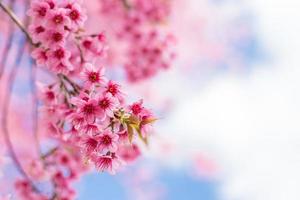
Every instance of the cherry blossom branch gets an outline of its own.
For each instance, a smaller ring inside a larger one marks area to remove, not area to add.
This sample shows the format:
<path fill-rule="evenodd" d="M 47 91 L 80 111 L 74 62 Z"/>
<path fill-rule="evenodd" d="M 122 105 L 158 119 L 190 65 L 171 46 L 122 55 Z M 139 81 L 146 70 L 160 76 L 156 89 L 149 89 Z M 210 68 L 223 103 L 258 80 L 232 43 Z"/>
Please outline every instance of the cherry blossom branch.
<path fill-rule="evenodd" d="M 4 5 L 2 1 L 0 1 L 0 6 L 2 9 L 14 22 L 21 30 L 25 35 L 29 42 L 34 46 L 39 46 L 39 44 L 34 43 L 30 35 L 27 31 L 26 29 L 15 14 L 11 9 Z"/>

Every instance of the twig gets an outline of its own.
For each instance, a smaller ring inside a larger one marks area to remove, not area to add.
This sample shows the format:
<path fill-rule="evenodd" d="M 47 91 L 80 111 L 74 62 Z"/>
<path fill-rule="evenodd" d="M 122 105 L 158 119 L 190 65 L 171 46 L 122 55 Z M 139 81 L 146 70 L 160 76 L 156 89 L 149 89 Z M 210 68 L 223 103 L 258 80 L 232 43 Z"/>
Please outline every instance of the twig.
<path fill-rule="evenodd" d="M 79 93 L 81 89 L 81 87 L 65 75 L 63 74 L 58 74 L 58 76 L 59 78 L 64 80 L 68 82 L 72 87 L 73 88 L 75 93 L 78 94 L 79 94 Z"/>
<path fill-rule="evenodd" d="M 25 35 L 29 42 L 34 46 L 38 47 L 40 45 L 35 43 L 34 44 L 33 40 L 30 35 L 27 31 L 25 27 L 23 25 L 18 18 L 11 9 L 4 5 L 2 1 L 0 1 L 0 6 L 4 12 L 8 14 L 8 15 L 15 23 L 21 30 Z"/>

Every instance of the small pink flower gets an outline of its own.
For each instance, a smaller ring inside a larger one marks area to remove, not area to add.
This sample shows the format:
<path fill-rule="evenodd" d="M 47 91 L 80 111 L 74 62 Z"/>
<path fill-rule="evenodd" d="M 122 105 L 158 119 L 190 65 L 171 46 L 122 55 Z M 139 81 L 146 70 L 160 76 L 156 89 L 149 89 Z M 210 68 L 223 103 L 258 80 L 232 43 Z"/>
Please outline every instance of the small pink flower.
<path fill-rule="evenodd" d="M 102 36 L 98 37 L 86 37 L 86 38 L 82 40 L 81 46 L 82 46 L 83 53 L 87 59 L 91 60 L 95 60 L 95 58 L 100 57 L 104 57 L 106 56 L 106 52 L 108 48 L 105 42 L 104 38 L 105 38 L 103 34 L 99 34 Z"/>
<path fill-rule="evenodd" d="M 100 171 L 108 171 L 111 175 L 115 174 L 117 169 L 121 166 L 122 163 L 120 159 L 113 154 L 111 156 L 105 155 L 97 157 L 94 160 L 96 168 Z"/>
<path fill-rule="evenodd" d="M 82 127 L 81 132 L 85 133 L 83 134 L 94 135 L 98 132 L 99 132 L 99 128 L 97 124 L 86 124 L 86 125 Z"/>
<path fill-rule="evenodd" d="M 59 46 L 53 49 L 49 49 L 51 50 L 47 51 L 48 62 L 47 63 L 50 69 L 60 64 L 62 64 L 64 66 L 68 66 L 67 68 L 71 66 L 69 59 L 71 55 L 71 53 L 64 48 Z"/>
<path fill-rule="evenodd" d="M 108 95 L 102 96 L 98 99 L 98 105 L 103 113 L 103 121 L 106 117 L 107 116 L 111 117 L 113 116 L 113 112 L 115 108 L 116 110 L 117 104 L 115 97 L 114 99 L 110 94 L 106 94 Z"/>
<path fill-rule="evenodd" d="M 32 52 L 31 56 L 35 59 L 38 66 L 45 66 L 46 63 L 48 59 L 47 52 L 47 51 L 41 48 L 35 48 Z"/>
<path fill-rule="evenodd" d="M 98 102 L 94 99 L 90 99 L 86 101 L 78 98 L 75 98 L 75 101 L 73 101 L 78 108 L 78 113 L 82 115 L 86 121 L 88 123 L 92 124 L 95 120 L 98 115 L 101 114 L 101 110 L 99 109 Z"/>
<path fill-rule="evenodd" d="M 83 26 L 84 22 L 86 21 L 87 17 L 83 11 L 82 12 L 81 6 L 75 3 L 70 6 L 66 8 L 70 9 L 67 11 L 67 15 L 70 19 L 71 23 L 71 28 L 76 29 L 77 29 Z"/>
<path fill-rule="evenodd" d="M 116 83 L 111 80 L 106 84 L 105 89 L 105 93 L 110 93 L 111 95 L 119 100 L 119 102 L 123 102 L 124 100 L 124 98 L 125 94 L 120 90 L 121 86 L 120 85 Z"/>
<path fill-rule="evenodd" d="M 52 65 L 54 66 L 50 69 L 53 71 L 57 73 L 65 74 L 69 74 L 69 72 L 73 70 L 73 67 L 71 65 L 67 65 L 61 62 L 62 63 L 59 63 L 55 65 Z"/>
<path fill-rule="evenodd" d="M 37 86 L 39 90 L 38 95 L 39 97 L 44 103 L 48 105 L 51 104 L 56 104 L 57 102 L 57 89 L 56 87 L 52 85 L 53 86 L 45 86 L 38 82 L 37 85 Z"/>
<path fill-rule="evenodd" d="M 107 81 L 105 77 L 104 76 L 105 71 L 104 68 L 97 68 L 93 65 L 91 63 L 87 63 L 84 65 L 84 69 L 82 73 L 82 77 L 84 78 L 85 82 L 87 88 L 93 85 L 104 85 L 106 82 Z"/>
<path fill-rule="evenodd" d="M 45 35 L 46 35 L 44 40 L 43 41 L 43 45 L 45 45 L 49 47 L 62 46 L 64 46 L 66 38 L 66 37 L 68 34 L 69 33 L 62 29 L 56 29 L 54 30 L 50 30 L 46 31 Z"/>
<path fill-rule="evenodd" d="M 46 1 L 48 4 L 50 8 L 51 9 L 55 9 L 57 5 L 56 6 L 56 1 L 54 0 L 46 0 Z"/>
<path fill-rule="evenodd" d="M 46 29 L 43 25 L 39 25 L 31 24 L 30 26 L 29 24 L 28 30 L 33 40 L 33 42 L 37 43 L 45 40 L 45 37 Z"/>
<path fill-rule="evenodd" d="M 67 16 L 66 10 L 61 8 L 57 8 L 59 9 L 51 10 L 47 16 L 47 24 L 49 28 L 57 29 L 58 28 L 70 27 L 70 20 Z"/>
<path fill-rule="evenodd" d="M 45 2 L 39 0 L 35 0 L 35 1 L 31 3 L 31 8 L 27 11 L 27 15 L 31 17 L 36 22 L 40 22 L 45 19 L 46 19 L 46 17 L 50 8 L 49 4 Z"/>
<path fill-rule="evenodd" d="M 143 110 L 145 108 L 142 106 L 143 102 L 141 99 L 139 102 L 134 103 L 130 106 L 129 107 L 129 108 L 133 114 L 138 116 Z"/>
<path fill-rule="evenodd" d="M 90 154 L 96 150 L 98 146 L 98 142 L 96 137 L 95 137 L 86 136 L 81 139 L 81 147 L 85 153 L 89 155 Z"/>
<path fill-rule="evenodd" d="M 117 150 L 118 144 L 118 140 L 119 136 L 118 135 L 111 132 L 107 130 L 105 131 L 99 135 L 99 144 L 98 149 L 101 151 L 108 151 L 115 152 Z"/>
<path fill-rule="evenodd" d="M 78 130 L 83 128 L 86 123 L 85 119 L 84 118 L 81 114 L 75 113 L 72 114 L 67 118 L 71 119 L 71 122 L 75 129 Z"/>

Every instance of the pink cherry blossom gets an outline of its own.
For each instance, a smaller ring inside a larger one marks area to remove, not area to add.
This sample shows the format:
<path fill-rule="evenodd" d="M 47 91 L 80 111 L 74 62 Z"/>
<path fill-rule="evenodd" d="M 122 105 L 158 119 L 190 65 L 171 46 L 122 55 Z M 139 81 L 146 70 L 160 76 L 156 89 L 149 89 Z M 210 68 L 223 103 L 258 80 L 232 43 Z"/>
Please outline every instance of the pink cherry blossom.
<path fill-rule="evenodd" d="M 122 162 L 118 158 L 113 155 L 109 156 L 100 156 L 95 158 L 94 160 L 96 168 L 100 171 L 107 171 L 111 174 L 115 174 L 117 169 L 122 165 Z"/>
<path fill-rule="evenodd" d="M 99 140 L 98 149 L 101 151 L 108 151 L 115 152 L 117 150 L 118 144 L 118 140 L 119 136 L 117 134 L 113 133 L 110 131 L 107 130 L 103 132 L 99 135 Z"/>
<path fill-rule="evenodd" d="M 51 10 L 50 10 L 48 15 L 47 16 L 47 26 L 50 28 L 55 29 L 59 28 L 70 27 L 71 22 L 69 18 L 67 17 L 66 10 L 62 8 L 57 8 L 59 9 Z"/>
<path fill-rule="evenodd" d="M 76 3 L 72 3 L 74 4 L 67 4 L 66 8 L 68 9 L 67 14 L 67 15 L 70 19 L 71 23 L 71 29 L 76 29 L 83 26 L 83 25 L 87 18 L 86 15 L 79 5 Z"/>
<path fill-rule="evenodd" d="M 95 121 L 96 117 L 100 115 L 101 113 L 100 107 L 98 105 L 98 101 L 94 99 L 90 99 L 86 101 L 81 99 L 77 99 L 79 98 L 75 99 L 76 103 L 76 106 L 79 108 L 78 113 L 85 119 L 87 123 L 92 123 Z"/>
<path fill-rule="evenodd" d="M 105 94 L 108 93 L 110 93 L 113 97 L 117 98 L 120 102 L 123 102 L 124 100 L 125 95 L 121 90 L 121 86 L 113 81 L 111 80 L 109 81 L 108 81 L 105 87 Z"/>
<path fill-rule="evenodd" d="M 107 80 L 106 79 L 104 76 L 105 70 L 103 67 L 96 68 L 95 66 L 90 63 L 86 63 L 84 66 L 84 71 L 83 69 L 82 75 L 85 80 L 86 86 L 87 88 L 93 85 L 104 85 Z"/>
<path fill-rule="evenodd" d="M 31 24 L 28 28 L 29 33 L 32 35 L 32 38 L 35 43 L 37 43 L 41 41 L 44 41 L 46 36 L 46 27 L 42 25 Z"/>
<path fill-rule="evenodd" d="M 111 96 L 112 95 L 106 94 L 108 95 L 103 95 L 98 98 L 98 105 L 101 110 L 103 114 L 103 116 L 102 120 L 104 120 L 106 116 L 111 117 L 113 116 L 113 112 L 115 108 L 116 110 L 117 103 L 116 99 Z"/>
<path fill-rule="evenodd" d="M 47 51 L 41 48 L 37 48 L 33 50 L 31 55 L 33 55 L 31 56 L 35 59 L 38 66 L 45 67 L 47 60 L 48 60 Z"/>
<path fill-rule="evenodd" d="M 27 12 L 27 15 L 31 17 L 37 22 L 35 23 L 39 23 L 43 20 L 47 18 L 46 17 L 50 9 L 50 8 L 49 4 L 43 1 L 36 0 L 32 2 L 31 7 Z"/>

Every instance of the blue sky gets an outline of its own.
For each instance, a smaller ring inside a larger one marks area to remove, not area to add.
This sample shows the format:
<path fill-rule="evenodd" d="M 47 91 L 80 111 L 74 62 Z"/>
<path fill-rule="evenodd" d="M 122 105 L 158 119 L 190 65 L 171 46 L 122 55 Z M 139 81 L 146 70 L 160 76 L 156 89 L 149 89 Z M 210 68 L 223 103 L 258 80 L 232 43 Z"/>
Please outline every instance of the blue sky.
<path fill-rule="evenodd" d="M 156 177 L 159 184 L 163 186 L 166 190 L 166 195 L 161 199 L 170 200 L 181 200 L 185 199 L 194 200 L 217 200 L 217 183 L 213 181 L 196 179 L 190 176 L 184 171 L 177 171 L 164 169 L 160 169 Z M 80 184 L 78 185 L 80 194 L 79 199 L 82 200 L 98 200 L 102 199 L 117 200 L 131 200 L 125 188 L 122 183 L 122 178 L 124 179 L 122 173 L 118 175 L 112 176 L 106 173 L 99 173 L 95 172 L 84 177 Z"/>

